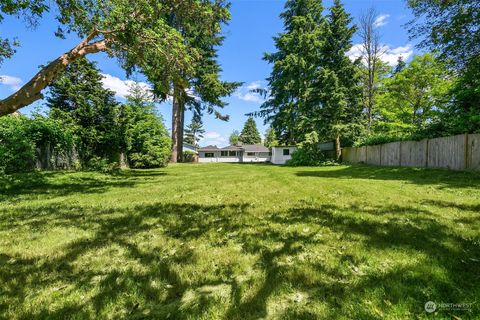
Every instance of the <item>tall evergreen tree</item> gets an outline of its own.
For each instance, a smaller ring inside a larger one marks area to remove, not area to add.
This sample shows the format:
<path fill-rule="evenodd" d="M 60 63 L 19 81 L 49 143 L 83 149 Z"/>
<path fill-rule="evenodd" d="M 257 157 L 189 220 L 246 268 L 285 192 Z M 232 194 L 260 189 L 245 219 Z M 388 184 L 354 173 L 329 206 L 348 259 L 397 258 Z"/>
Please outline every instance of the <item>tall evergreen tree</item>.
<path fill-rule="evenodd" d="M 185 132 L 184 142 L 192 145 L 199 146 L 198 144 L 200 140 L 205 132 L 203 128 L 203 123 L 201 119 L 201 116 L 197 114 L 194 114 L 189 125 L 186 127 Z"/>
<path fill-rule="evenodd" d="M 102 76 L 94 63 L 82 58 L 68 65 L 65 71 L 50 87 L 47 105 L 50 109 L 50 117 L 63 121 L 67 125 L 72 127 L 76 139 L 76 143 L 81 160 L 85 163 L 94 157 L 108 158 L 113 161 L 120 151 L 120 138 L 119 127 L 116 122 L 119 107 L 114 97 L 114 93 L 102 86 Z"/>
<path fill-rule="evenodd" d="M 239 140 L 240 132 L 239 134 L 238 130 L 234 130 L 229 137 L 229 144 L 233 146 L 238 144 Z"/>
<path fill-rule="evenodd" d="M 171 146 L 171 142 L 162 117 L 157 113 L 153 102 L 151 93 L 146 89 L 135 82 L 130 88 L 126 104 L 122 105 L 119 120 L 121 131 L 122 150 L 125 154 L 129 165 L 135 168 L 149 168 L 162 167 L 166 166 L 170 158 Z"/>
<path fill-rule="evenodd" d="M 257 144 L 261 143 L 261 137 L 259 132 L 257 128 L 255 120 L 251 117 L 249 117 L 245 123 L 244 128 L 243 128 L 239 137 L 239 141 L 243 143 L 244 144 Z"/>
<path fill-rule="evenodd" d="M 265 122 L 271 123 L 272 128 L 277 132 L 279 140 L 283 143 L 296 143 L 302 141 L 306 133 L 313 130 L 310 122 L 306 116 L 306 110 L 311 110 L 316 104 L 313 94 L 313 90 L 317 77 L 317 66 L 319 51 L 322 44 L 321 37 L 324 20 L 322 15 L 323 7 L 320 0 L 287 0 L 285 6 L 285 11 L 281 14 L 284 24 L 284 31 L 274 38 L 277 51 L 273 53 L 265 54 L 264 59 L 272 65 L 272 72 L 268 79 L 269 98 L 263 103 L 259 112 L 254 114 L 265 118 Z"/>
<path fill-rule="evenodd" d="M 214 21 L 208 33 L 201 28 L 201 24 L 197 25 L 191 25 L 187 28 L 180 25 L 179 30 L 189 47 L 193 48 L 197 54 L 196 60 L 185 70 L 181 70 L 180 77 L 172 82 L 173 101 L 172 106 L 172 162 L 182 161 L 183 137 L 184 139 L 184 118 L 185 112 L 188 108 L 198 115 L 205 111 L 209 114 L 214 114 L 216 118 L 226 121 L 230 118 L 219 111 L 227 105 L 223 98 L 232 94 L 241 83 L 221 81 L 220 74 L 222 70 L 219 64 L 217 52 L 219 46 L 223 43 L 224 37 L 221 33 L 221 25 L 228 22 L 230 18 L 229 5 L 222 1 L 215 1 L 212 5 L 212 14 Z M 175 20 L 175 15 L 170 18 Z"/>
<path fill-rule="evenodd" d="M 322 139 L 329 139 L 334 138 L 336 143 L 336 155 L 338 160 L 341 152 L 341 136 L 350 134 L 361 124 L 362 116 L 361 93 L 362 95 L 361 81 L 354 65 L 346 54 L 352 48 L 352 37 L 357 27 L 350 25 L 353 19 L 345 10 L 340 0 L 335 0 L 326 19 L 323 35 L 323 42 L 319 61 L 318 76 L 319 82 L 313 91 L 317 93 L 318 103 L 321 107 L 320 113 L 313 107 L 313 112 L 308 118 L 317 122 L 314 127 Z"/>
<path fill-rule="evenodd" d="M 267 148 L 271 148 L 278 145 L 278 141 L 276 137 L 275 131 L 271 128 L 268 128 L 265 134 L 265 137 L 264 144 Z"/>

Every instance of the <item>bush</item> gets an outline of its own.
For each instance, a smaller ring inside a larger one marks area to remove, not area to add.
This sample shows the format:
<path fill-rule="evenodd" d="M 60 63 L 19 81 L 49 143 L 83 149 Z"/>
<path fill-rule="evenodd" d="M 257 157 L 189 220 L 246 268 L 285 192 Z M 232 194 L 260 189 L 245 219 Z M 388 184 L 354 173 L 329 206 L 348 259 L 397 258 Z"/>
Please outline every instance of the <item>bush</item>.
<path fill-rule="evenodd" d="M 115 172 L 120 170 L 120 167 L 118 162 L 113 162 L 105 158 L 102 158 L 95 156 L 88 161 L 87 165 L 88 169 L 95 171 L 98 171 L 106 173 L 110 173 Z"/>
<path fill-rule="evenodd" d="M 335 164 L 335 162 L 326 158 L 324 154 L 320 151 L 319 146 L 319 140 L 318 135 L 315 131 L 306 135 L 304 142 L 300 143 L 298 148 L 292 155 L 291 159 L 287 163 L 287 165 L 292 166 L 320 166 L 331 165 Z"/>
<path fill-rule="evenodd" d="M 0 118 L 0 171 L 7 173 L 30 171 L 34 169 L 36 160 L 35 151 L 35 143 L 30 135 L 28 135 L 28 119 L 20 116 L 8 116 Z"/>
<path fill-rule="evenodd" d="M 0 118 L 0 169 L 6 173 L 31 171 L 35 168 L 37 160 L 36 148 L 48 148 L 53 152 L 58 154 L 65 153 L 71 150 L 73 143 L 73 138 L 69 131 L 63 127 L 60 123 L 54 120 L 37 115 L 31 119 L 24 116 L 6 116 Z"/>
<path fill-rule="evenodd" d="M 183 162 L 195 162 L 196 154 L 195 152 L 188 150 L 183 152 Z"/>

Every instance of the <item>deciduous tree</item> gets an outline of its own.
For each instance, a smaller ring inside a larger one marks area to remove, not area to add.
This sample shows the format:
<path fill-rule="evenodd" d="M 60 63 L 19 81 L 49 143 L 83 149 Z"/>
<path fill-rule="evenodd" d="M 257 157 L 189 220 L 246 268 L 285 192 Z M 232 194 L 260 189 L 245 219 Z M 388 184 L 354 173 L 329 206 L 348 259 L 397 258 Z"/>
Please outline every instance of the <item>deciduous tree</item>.
<path fill-rule="evenodd" d="M 190 45 L 182 35 L 181 30 L 195 29 L 199 34 L 211 35 L 217 33 L 220 23 L 224 20 L 219 20 L 217 7 L 225 7 L 223 1 L 193 0 L 137 0 L 133 1 L 121 0 L 93 1 L 88 0 L 60 1 L 34 0 L 36 1 L 8 1 L 0 7 L 3 14 L 17 14 L 29 17 L 34 21 L 46 11 L 56 12 L 59 25 L 56 35 L 61 37 L 67 32 L 74 33 L 83 39 L 73 48 L 41 68 L 39 72 L 19 90 L 8 97 L 0 101 L 0 116 L 11 113 L 42 98 L 41 91 L 51 83 L 73 62 L 89 54 L 105 52 L 112 57 L 116 57 L 128 75 L 135 69 L 144 74 L 154 85 L 154 92 L 163 99 L 170 93 L 171 83 L 185 78 L 184 73 L 192 74 L 202 54 L 197 47 Z M 7 43 L 3 47 L 8 49 L 2 53 L 4 58 L 11 54 Z"/>

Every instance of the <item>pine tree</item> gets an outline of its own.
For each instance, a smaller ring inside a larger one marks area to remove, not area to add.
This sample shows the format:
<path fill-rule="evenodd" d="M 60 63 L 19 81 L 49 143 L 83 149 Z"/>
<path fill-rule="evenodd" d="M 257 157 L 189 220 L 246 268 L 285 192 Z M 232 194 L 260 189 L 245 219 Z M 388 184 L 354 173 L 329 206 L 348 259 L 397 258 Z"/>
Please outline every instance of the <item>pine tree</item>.
<path fill-rule="evenodd" d="M 254 120 L 252 117 L 249 117 L 245 123 L 244 127 L 239 137 L 239 141 L 243 143 L 244 144 L 257 144 L 261 143 L 261 137 Z"/>
<path fill-rule="evenodd" d="M 85 163 L 94 157 L 107 158 L 112 161 L 120 153 L 120 136 L 117 116 L 119 108 L 112 91 L 102 87 L 102 76 L 94 63 L 89 61 L 84 57 L 67 66 L 65 71 L 49 88 L 49 95 L 47 99 L 47 105 L 50 109 L 50 117 L 63 121 L 67 125 L 72 127 L 76 139 L 76 143 L 81 160 Z"/>
<path fill-rule="evenodd" d="M 285 11 L 281 14 L 286 30 L 274 38 L 277 51 L 273 53 L 265 54 L 264 59 L 272 65 L 272 71 L 268 79 L 268 87 L 271 97 L 261 106 L 261 110 L 255 114 L 265 118 L 265 122 L 270 122 L 275 131 L 279 134 L 278 138 L 283 143 L 296 143 L 302 141 L 306 133 L 312 131 L 311 123 L 306 115 L 307 111 L 312 109 L 316 103 L 312 94 L 317 78 L 317 68 L 319 53 L 322 43 L 321 39 L 322 29 L 325 22 L 322 14 L 323 8 L 320 0 L 288 0 L 285 5 Z"/>
<path fill-rule="evenodd" d="M 316 108 L 312 108 L 313 113 L 308 118 L 316 122 L 315 127 L 321 138 L 326 139 L 334 138 L 336 142 L 336 158 L 340 158 L 341 146 L 341 136 L 345 133 L 351 133 L 353 128 L 360 125 L 362 115 L 361 96 L 362 90 L 360 85 L 361 81 L 357 75 L 356 68 L 347 55 L 352 46 L 352 37 L 356 30 L 356 26 L 351 26 L 352 18 L 345 10 L 340 0 L 335 0 L 327 16 L 323 35 L 324 39 L 321 51 L 318 76 L 319 82 L 314 91 L 321 109 L 319 117 Z"/>
<path fill-rule="evenodd" d="M 123 105 L 119 116 L 120 120 L 122 136 L 122 149 L 126 155 L 129 166 L 136 168 L 148 168 L 163 167 L 167 165 L 170 156 L 171 148 L 171 142 L 162 117 L 156 111 L 155 104 L 153 103 L 151 93 L 136 82 L 130 88 L 127 98 L 127 103 Z"/>
<path fill-rule="evenodd" d="M 268 148 L 271 148 L 278 145 L 278 143 L 275 132 L 272 128 L 268 128 L 265 135 L 264 145 Z"/>
<path fill-rule="evenodd" d="M 230 118 L 219 111 L 228 104 L 222 99 L 232 94 L 242 83 L 222 81 L 219 76 L 222 70 L 218 61 L 218 47 L 222 44 L 224 37 L 221 33 L 221 25 L 228 22 L 230 18 L 230 14 L 227 3 L 223 1 L 216 1 L 211 10 L 211 14 L 213 18 L 212 28 L 207 32 L 201 28 L 201 24 L 179 29 L 186 42 L 193 50 L 197 54 L 196 58 L 191 64 L 187 65 L 187 69 L 180 72 L 183 76 L 173 82 L 172 125 L 172 162 L 182 161 L 183 137 L 184 139 L 184 117 L 186 109 L 198 114 L 205 112 L 209 114 L 214 114 L 217 119 L 226 121 Z"/>
<path fill-rule="evenodd" d="M 239 134 L 238 130 L 234 130 L 231 134 L 229 138 L 230 145 L 232 145 L 233 146 L 238 144 L 239 140 L 240 132 Z"/>
<path fill-rule="evenodd" d="M 198 147 L 199 145 L 198 144 L 200 140 L 205 132 L 203 128 L 203 123 L 199 114 L 194 114 L 189 125 L 186 127 L 185 132 L 184 142 Z"/>
<path fill-rule="evenodd" d="M 395 66 L 393 74 L 395 75 L 396 74 L 402 71 L 406 66 L 406 64 L 402 56 L 399 56 L 397 61 L 397 65 Z"/>

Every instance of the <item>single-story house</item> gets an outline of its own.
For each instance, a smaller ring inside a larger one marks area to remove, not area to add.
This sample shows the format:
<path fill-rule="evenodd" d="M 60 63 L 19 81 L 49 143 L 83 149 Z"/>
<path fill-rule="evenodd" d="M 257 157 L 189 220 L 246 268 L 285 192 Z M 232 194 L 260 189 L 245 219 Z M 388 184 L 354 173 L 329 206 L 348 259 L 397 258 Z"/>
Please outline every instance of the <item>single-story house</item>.
<path fill-rule="evenodd" d="M 209 146 L 198 149 L 198 162 L 269 162 L 271 158 L 270 150 L 264 146 L 260 144 L 248 144 L 242 145 L 238 144 L 240 145 L 228 146 L 223 148 L 219 148 L 216 146 Z"/>
<path fill-rule="evenodd" d="M 276 164 L 280 164 L 280 165 L 284 164 L 289 160 L 291 159 L 291 155 L 296 151 L 296 147 L 294 146 L 275 146 L 277 147 L 272 147 L 272 150 L 271 163 Z"/>

